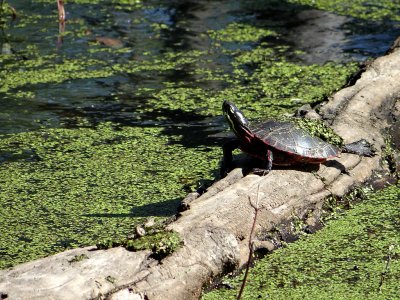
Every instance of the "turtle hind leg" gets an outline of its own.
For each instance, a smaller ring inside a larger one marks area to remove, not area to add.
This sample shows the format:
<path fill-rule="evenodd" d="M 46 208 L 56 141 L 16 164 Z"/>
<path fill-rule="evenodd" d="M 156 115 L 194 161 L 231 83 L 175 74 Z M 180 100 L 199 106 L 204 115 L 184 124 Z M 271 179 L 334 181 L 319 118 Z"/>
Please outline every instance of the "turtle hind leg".
<path fill-rule="evenodd" d="M 342 152 L 347 153 L 357 154 L 361 156 L 365 156 L 370 157 L 374 156 L 376 152 L 376 150 L 371 143 L 364 139 L 348 144 L 344 145 L 342 149 Z"/>
<path fill-rule="evenodd" d="M 264 176 L 268 174 L 271 171 L 272 167 L 273 159 L 273 155 L 272 151 L 268 150 L 267 153 L 267 157 L 266 164 L 265 168 L 253 168 L 252 172 L 257 175 Z"/>

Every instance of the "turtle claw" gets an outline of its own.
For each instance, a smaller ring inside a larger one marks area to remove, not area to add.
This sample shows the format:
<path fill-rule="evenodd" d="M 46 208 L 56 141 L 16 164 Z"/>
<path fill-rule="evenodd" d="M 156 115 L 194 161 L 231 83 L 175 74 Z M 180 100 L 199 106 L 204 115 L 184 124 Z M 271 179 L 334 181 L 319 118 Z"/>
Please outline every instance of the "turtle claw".
<path fill-rule="evenodd" d="M 350 153 L 357 154 L 361 156 L 371 157 L 375 155 L 376 151 L 376 150 L 371 143 L 364 139 L 348 144 L 344 145 L 342 151 L 346 153 Z"/>
<path fill-rule="evenodd" d="M 268 150 L 267 153 L 266 161 L 263 163 L 265 164 L 265 168 L 253 168 L 252 172 L 257 175 L 261 176 L 265 176 L 266 175 L 270 172 L 272 168 L 273 156 L 273 152 L 270 150 Z"/>
<path fill-rule="evenodd" d="M 252 173 L 256 175 L 263 176 L 267 175 L 270 171 L 271 170 L 259 168 L 253 168 L 252 171 Z"/>

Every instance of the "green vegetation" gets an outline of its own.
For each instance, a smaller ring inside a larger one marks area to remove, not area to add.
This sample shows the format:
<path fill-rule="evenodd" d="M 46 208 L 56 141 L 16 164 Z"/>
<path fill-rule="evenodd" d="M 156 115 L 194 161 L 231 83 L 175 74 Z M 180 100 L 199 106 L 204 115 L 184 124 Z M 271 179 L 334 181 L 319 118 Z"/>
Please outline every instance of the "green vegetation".
<path fill-rule="evenodd" d="M 29 116 L 31 105 L 45 106 L 52 101 L 61 107 L 60 119 L 74 110 L 78 112 L 66 120 L 82 128 L 68 129 L 49 129 L 45 125 L 36 131 L 0 136 L 0 145 L 0 269 L 75 247 L 89 245 L 106 241 L 112 245 L 120 243 L 132 249 L 152 249 L 161 256 L 170 253 L 179 242 L 178 237 L 159 234 L 153 242 L 146 239 L 126 240 L 127 235 L 149 215 L 162 219 L 174 214 L 179 202 L 186 194 L 214 178 L 221 154 L 219 146 L 205 146 L 200 142 L 193 148 L 183 146 L 185 140 L 197 136 L 197 126 L 188 127 L 189 136 L 171 134 L 170 125 L 178 130 L 182 128 L 170 114 L 182 114 L 188 119 L 195 117 L 202 121 L 207 118 L 215 121 L 221 114 L 221 104 L 224 99 L 234 101 L 250 119 L 257 120 L 289 114 L 302 104 L 318 102 L 345 84 L 347 79 L 358 67 L 355 63 L 342 64 L 304 65 L 288 59 L 299 51 L 291 46 L 276 42 L 281 38 L 278 30 L 242 22 L 233 22 L 218 30 L 204 29 L 197 42 L 204 47 L 180 50 L 178 42 L 172 46 L 164 34 L 173 30 L 172 26 L 162 18 L 156 20 L 150 12 L 159 9 L 137 0 L 115 1 L 97 1 L 79 0 L 66 2 L 67 12 L 85 11 L 84 15 L 77 13 L 69 15 L 63 44 L 59 50 L 55 46 L 58 32 L 56 4 L 54 0 L 40 0 L 43 10 L 35 6 L 36 10 L 18 8 L 18 22 L 10 23 L 8 15 L 4 16 L 4 39 L 10 51 L 0 54 L 0 101 L 3 108 L 13 104 Z M 118 123 L 94 122 L 85 114 L 82 105 L 103 104 L 104 94 L 112 98 L 106 104 L 133 111 L 132 118 L 139 126 L 128 127 Z M 96 42 L 96 36 L 107 36 L 112 27 L 117 25 L 121 48 L 115 49 Z M 117 14 L 130 19 L 129 26 L 118 24 Z M 8 112 L 1 111 L 1 117 L 12 119 Z M 156 242 L 162 240 L 159 249 Z M 136 38 L 129 37 L 132 31 Z M 119 11 L 111 14 L 113 8 Z M 85 257 L 77 257 L 73 262 Z"/>
<path fill-rule="evenodd" d="M 375 20 L 373 21 L 389 19 L 388 20 L 400 21 L 400 4 L 398 1 L 384 0 L 371 0 L 367 1 L 363 0 L 346 1 L 340 0 L 288 0 L 288 2 L 299 4 L 308 5 L 315 8 L 323 10 L 331 11 L 339 14 L 346 15 L 367 20 Z"/>
<path fill-rule="evenodd" d="M 114 247 L 122 246 L 131 251 L 138 251 L 147 249 L 152 251 L 152 257 L 160 260 L 173 252 L 183 243 L 178 233 L 169 231 L 158 231 L 136 238 L 128 238 L 117 241 L 113 240 L 107 240 L 97 243 L 97 249 L 108 249 Z"/>
<path fill-rule="evenodd" d="M 245 291 L 242 299 L 375 299 L 398 299 L 400 295 L 398 284 L 400 280 L 400 190 L 398 186 L 391 186 L 375 194 L 371 194 L 362 202 L 354 206 L 352 210 L 346 212 L 336 220 L 328 222 L 325 228 L 310 236 L 304 236 L 298 241 L 276 251 L 259 261 L 250 271 Z M 219 289 L 204 295 L 202 300 L 223 299 L 235 299 L 238 290 L 244 274 L 240 276 L 222 279 L 225 284 L 233 286 L 233 290 Z"/>
<path fill-rule="evenodd" d="M 221 30 L 215 31 L 208 31 L 209 35 L 212 39 L 216 41 L 227 42 L 256 42 L 265 37 L 270 36 L 276 36 L 277 34 L 270 30 L 259 28 L 246 24 L 235 23 L 231 23 L 225 28 Z"/>
<path fill-rule="evenodd" d="M 15 69 L 9 65 L 9 68 L 0 71 L 0 77 L 2 81 L 0 92 L 8 92 L 24 86 L 28 86 L 43 83 L 60 83 L 68 80 L 106 77 L 112 75 L 112 72 L 107 67 L 96 70 L 90 68 L 97 64 L 101 64 L 104 65 L 105 63 L 98 60 L 64 60 L 63 63 L 50 66 L 51 62 L 55 59 L 53 55 L 48 57 L 42 57 L 36 60 L 31 60 L 23 62 L 19 62 L 15 65 Z"/>
<path fill-rule="evenodd" d="M 302 118 L 291 118 L 290 120 L 295 122 L 298 126 L 308 131 L 311 135 L 316 136 L 330 143 L 339 147 L 343 147 L 343 139 L 333 131 L 333 129 L 327 126 L 323 121 L 319 120 L 314 120 Z"/>
<path fill-rule="evenodd" d="M 174 214 L 177 203 L 186 193 L 197 186 L 200 181 L 212 178 L 212 174 L 217 168 L 221 153 L 219 147 L 205 147 L 199 146 L 195 149 L 185 148 L 177 144 L 182 137 L 177 136 L 167 137 L 160 128 L 144 128 L 115 127 L 109 124 L 102 124 L 94 129 L 83 128 L 74 130 L 52 129 L 13 135 L 0 140 L 0 153 L 5 160 L 0 171 L 0 202 L 3 208 L 0 214 L 1 219 L 5 221 L 0 224 L 0 248 L 3 254 L 0 263 L 0 267 L 5 267 L 36 258 L 68 248 L 93 244 L 100 239 L 110 237 L 117 240 L 125 236 L 134 225 L 150 214 L 165 216 Z M 260 71 L 246 77 L 251 81 L 247 87 L 240 84 L 241 78 L 234 78 L 235 84 L 223 91 L 212 91 L 200 88 L 177 87 L 180 83 L 165 83 L 166 88 L 154 91 L 145 91 L 150 99 L 140 110 L 147 112 L 169 109 L 178 109 L 189 112 L 195 111 L 205 115 L 219 115 L 221 102 L 226 97 L 231 97 L 240 104 L 254 109 L 249 115 L 260 117 L 272 116 L 296 107 L 299 103 L 290 100 L 290 94 L 297 98 L 319 82 L 318 90 L 327 94 L 341 86 L 352 68 L 336 66 L 299 66 L 283 62 L 275 66 L 271 64 L 269 71 Z M 27 66 L 29 77 L 23 72 L 15 72 L 8 78 L 9 71 L 4 71 L 2 89 L 13 93 L 13 88 L 41 83 L 48 83 L 66 80 L 110 75 L 109 69 L 85 71 L 93 61 L 66 62 L 55 69 L 45 68 L 35 71 L 38 65 Z M 166 54 L 163 59 L 157 59 L 135 67 L 138 72 L 149 69 L 159 72 L 182 67 L 205 54 L 189 53 L 186 56 Z M 288 86 L 280 101 L 286 97 L 288 103 L 281 106 L 280 102 L 268 104 L 265 98 L 255 102 L 254 97 L 265 97 L 265 88 L 259 83 L 264 80 L 272 82 L 273 88 L 268 88 L 270 101 L 278 94 L 282 84 Z M 134 65 L 125 65 L 124 71 L 135 72 Z M 316 94 L 303 102 L 316 101 Z M 298 87 L 302 87 L 300 94 L 296 94 Z M 123 66 L 113 66 L 115 70 Z M 298 74 L 292 74 L 293 70 L 297 70 Z M 80 120 L 80 124 L 85 124 L 85 120 Z M 237 68 L 238 75 L 243 73 Z M 342 76 L 337 75 L 341 69 Z"/>
<path fill-rule="evenodd" d="M 212 172 L 217 169 L 221 149 L 207 147 L 185 148 L 175 142 L 180 140 L 179 136 L 166 137 L 159 128 L 146 128 L 116 127 L 110 124 L 103 124 L 94 129 L 83 128 L 74 130 L 60 129 L 15 134 L 0 140 L 0 157 L 6 160 L 2 162 L 0 172 L 0 202 L 2 208 L 0 212 L 0 241 L 1 257 L 0 264 L 2 268 L 69 248 L 94 244 L 99 240 L 111 238 L 119 241 L 127 236 L 135 226 L 149 216 L 157 216 L 161 218 L 173 215 L 180 200 L 187 192 L 197 188 L 199 183 L 207 179 L 213 179 Z"/>

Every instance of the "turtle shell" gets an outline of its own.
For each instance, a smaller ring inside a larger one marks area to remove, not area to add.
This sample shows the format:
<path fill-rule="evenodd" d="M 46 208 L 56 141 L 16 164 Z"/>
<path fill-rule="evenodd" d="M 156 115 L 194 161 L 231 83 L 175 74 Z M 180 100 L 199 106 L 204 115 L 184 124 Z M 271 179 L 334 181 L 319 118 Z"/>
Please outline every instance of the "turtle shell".
<path fill-rule="evenodd" d="M 289 162 L 286 158 L 291 157 L 290 163 L 299 162 L 320 163 L 331 157 L 336 157 L 339 153 L 339 149 L 320 139 L 311 135 L 307 131 L 297 127 L 294 124 L 286 122 L 268 121 L 251 128 L 255 138 L 258 139 L 274 152 L 274 162 L 279 163 L 276 159 Z"/>

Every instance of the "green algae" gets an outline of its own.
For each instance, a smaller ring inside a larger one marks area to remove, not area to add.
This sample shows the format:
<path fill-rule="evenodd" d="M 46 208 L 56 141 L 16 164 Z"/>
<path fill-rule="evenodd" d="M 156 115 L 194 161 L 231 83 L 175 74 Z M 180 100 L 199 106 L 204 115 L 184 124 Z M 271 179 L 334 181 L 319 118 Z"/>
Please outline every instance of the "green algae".
<path fill-rule="evenodd" d="M 375 194 L 371 194 L 362 202 L 355 205 L 352 210 L 348 211 L 336 220 L 328 222 L 325 228 L 312 235 L 303 237 L 298 241 L 278 250 L 262 259 L 251 269 L 242 299 L 398 299 L 400 295 L 398 288 L 398 283 L 400 279 L 400 201 L 400 190 L 398 186 L 391 186 Z M 223 279 L 227 284 L 233 286 L 233 290 L 221 289 L 205 294 L 202 299 L 235 299 L 237 291 L 243 278 L 242 276 Z"/>
<path fill-rule="evenodd" d="M 211 180 L 221 154 L 219 148 L 200 146 L 195 149 L 180 147 L 181 135 L 166 136 L 161 128 L 141 127 L 133 128 L 101 123 L 96 129 L 47 129 L 36 132 L 18 134 L 3 138 L 0 142 L 0 160 L 2 167 L 0 174 L 0 205 L 5 208 L 0 212 L 0 229 L 0 269 L 73 247 L 93 244 L 103 239 L 123 240 L 133 227 L 150 214 L 162 218 L 175 214 L 176 206 L 185 193 L 194 189 L 204 180 Z M 91 28 L 83 18 L 68 20 L 65 39 L 71 39 L 78 45 L 85 44 L 83 57 L 68 53 L 57 53 L 53 51 L 44 55 L 35 44 L 29 44 L 19 51 L 16 57 L 5 55 L 0 57 L 3 68 L 0 72 L 0 91 L 4 99 L 34 99 L 36 90 L 41 87 L 63 88 L 62 83 L 78 84 L 83 80 L 139 76 L 138 85 L 129 89 L 135 97 L 143 99 L 134 113 L 157 113 L 165 111 L 182 111 L 206 117 L 221 115 L 221 104 L 224 99 L 233 100 L 251 119 L 263 119 L 293 112 L 300 104 L 318 102 L 344 84 L 347 78 L 358 67 L 354 64 L 301 65 L 286 60 L 284 56 L 299 51 L 286 45 L 274 45 L 264 41 L 271 38 L 280 38 L 278 33 L 269 29 L 241 23 L 231 23 L 221 30 L 205 31 L 201 38 L 210 42 L 210 48 L 205 50 L 161 51 L 152 49 L 168 26 L 162 23 L 148 23 L 144 17 L 135 17 L 131 24 L 145 26 L 152 41 L 146 43 L 143 51 L 126 47 L 116 50 L 92 43 L 94 37 L 86 32 Z M 66 2 L 67 12 L 73 5 L 92 4 L 87 14 L 98 16 L 106 26 L 113 20 L 103 13 L 111 2 L 113 7 L 125 11 L 134 11 L 143 7 L 143 1 L 97 1 L 77 0 Z M 56 5 L 50 0 L 36 2 L 52 4 L 54 15 L 42 15 L 19 12 L 21 18 L 15 28 L 29 27 L 30 23 L 53 22 L 54 28 L 47 38 L 48 45 L 54 46 L 52 39 L 58 35 Z M 162 78 L 159 84 L 152 86 L 141 84 L 141 78 Z M 79 127 L 92 126 L 86 117 L 80 117 Z M 115 100 L 123 99 L 126 93 L 116 91 Z M 156 116 L 157 121 L 167 120 L 165 116 Z M 184 73 L 181 78 L 174 75 L 180 72 Z"/>
<path fill-rule="evenodd" d="M 255 117 L 272 117 L 287 112 L 291 112 L 302 103 L 314 103 L 344 84 L 345 80 L 355 69 L 355 64 L 343 65 L 334 64 L 302 66 L 276 58 L 291 50 L 286 46 L 276 46 L 263 42 L 254 48 L 239 46 L 251 42 L 258 42 L 267 36 L 277 36 L 277 32 L 241 23 L 229 23 L 226 28 L 207 32 L 207 37 L 214 42 L 223 41 L 238 43 L 237 49 L 231 45 L 228 49 L 220 45 L 215 47 L 211 56 L 208 50 L 194 50 L 182 52 L 167 52 L 160 54 L 143 53 L 139 59 L 128 60 L 121 63 L 106 63 L 102 54 L 108 55 L 111 60 L 130 51 L 127 47 L 117 50 L 109 49 L 95 45 L 88 47 L 89 58 L 58 58 L 57 64 L 53 64 L 56 55 L 39 55 L 37 49 L 27 50 L 29 60 L 8 63 L 6 68 L 0 72 L 0 92 L 11 98 L 35 97 L 34 93 L 25 89 L 33 90 L 35 85 L 46 84 L 57 84 L 85 79 L 116 78 L 120 76 L 140 75 L 168 77 L 171 72 L 183 71 L 193 76 L 198 86 L 188 86 L 186 78 L 181 82 L 175 80 L 162 82 L 165 88 L 157 89 L 138 87 L 135 91 L 135 96 L 148 98 L 144 110 L 165 109 L 180 109 L 190 112 L 194 107 L 199 114 L 206 116 L 219 114 L 221 102 L 227 98 L 243 104 L 259 112 L 270 111 Z M 215 67 L 214 58 L 225 55 L 231 62 L 223 68 Z M 207 88 L 210 82 L 219 84 L 223 89 Z M 77 22 L 73 25 L 85 29 L 85 24 Z M 256 107 L 256 102 L 263 103 L 264 107 Z"/>
<path fill-rule="evenodd" d="M 272 47 L 267 43 L 261 43 L 259 47 L 249 50 L 236 50 L 227 52 L 220 48 L 223 53 L 232 56 L 229 74 L 218 68 L 210 69 L 196 69 L 190 73 L 196 75 L 196 82 L 200 85 L 210 82 L 218 82 L 227 87 L 220 90 L 216 90 L 199 86 L 195 87 L 187 86 L 186 82 L 164 82 L 165 88 L 154 91 L 147 90 L 145 94 L 149 97 L 148 102 L 151 109 L 180 109 L 184 111 L 192 111 L 194 107 L 197 113 L 207 116 L 219 114 L 221 102 L 226 99 L 232 100 L 239 106 L 246 106 L 249 111 L 248 116 L 258 118 L 271 118 L 279 116 L 285 113 L 293 113 L 300 105 L 308 103 L 314 104 L 323 100 L 346 83 L 348 79 L 358 68 L 356 63 L 341 64 L 329 62 L 322 65 L 301 65 L 278 58 L 282 52 L 288 51 L 288 47 Z M 161 59 L 164 70 L 186 68 L 188 60 L 174 56 Z M 189 58 L 195 60 L 200 65 L 207 65 L 208 54 L 197 51 L 189 54 Z M 158 61 L 153 66 L 158 66 Z M 170 63 L 172 57 L 174 61 Z"/>
<path fill-rule="evenodd" d="M 275 36 L 278 34 L 271 30 L 252 26 L 248 24 L 238 23 L 229 23 L 225 28 L 218 30 L 212 30 L 208 31 L 208 35 L 213 39 L 217 41 L 230 42 L 256 42 L 262 38 L 269 36 Z"/>
<path fill-rule="evenodd" d="M 88 68 L 98 64 L 104 65 L 104 62 L 100 62 L 99 60 L 66 60 L 61 64 L 57 64 L 52 66 L 48 66 L 50 59 L 45 63 L 43 58 L 36 61 L 31 60 L 25 63 L 21 62 L 18 65 L 18 70 L 12 69 L 8 69 L 0 71 L 0 77 L 2 80 L 0 91 L 4 93 L 23 86 L 47 83 L 59 83 L 70 80 L 107 77 L 113 74 L 110 68 L 90 69 Z"/>
<path fill-rule="evenodd" d="M 318 9 L 330 11 L 343 15 L 346 15 L 367 20 L 374 20 L 374 21 L 387 19 L 395 21 L 400 21 L 400 3 L 397 1 L 385 0 L 387 1 L 377 0 L 367 0 L 369 1 L 361 0 L 350 1 L 336 0 L 289 0 L 288 3 L 307 5 Z"/>
<path fill-rule="evenodd" d="M 122 246 L 130 251 L 151 250 L 153 258 L 160 260 L 164 258 L 175 251 L 179 247 L 181 246 L 183 242 L 179 234 L 175 232 L 171 231 L 160 231 L 158 230 L 154 232 L 137 238 L 128 238 L 120 240 L 107 240 L 96 243 L 98 249 L 109 249 L 109 248 Z"/>
<path fill-rule="evenodd" d="M 161 134 L 162 130 L 157 128 L 116 128 L 108 124 L 103 124 L 94 129 L 79 129 L 73 130 L 61 129 L 17 134 L 0 139 L 0 149 L 1 157 L 6 159 L 2 164 L 0 172 L 0 201 L 2 208 L 0 212 L 1 224 L 0 248 L 1 254 L 0 267 L 6 267 L 61 251 L 67 248 L 94 244 L 100 239 L 108 237 L 119 239 L 127 235 L 137 223 L 152 215 L 162 218 L 174 214 L 179 201 L 188 190 L 195 189 L 200 179 L 210 178 L 218 165 L 219 148 L 199 147 L 195 149 L 186 149 L 179 145 L 170 143 L 180 140 L 179 136 L 168 137 Z"/>
<path fill-rule="evenodd" d="M 315 120 L 303 118 L 291 118 L 290 120 L 297 124 L 299 127 L 304 129 L 312 135 L 320 138 L 326 141 L 331 144 L 341 147 L 343 146 L 343 138 L 334 132 L 332 128 L 328 127 L 323 121 L 319 120 Z"/>
<path fill-rule="evenodd" d="M 283 61 L 269 62 L 264 63 L 251 75 L 250 79 L 258 93 L 258 106 L 264 107 L 261 109 L 254 108 L 261 112 L 268 108 L 268 114 L 273 117 L 289 112 L 292 112 L 301 105 L 309 103 L 317 103 L 319 102 L 345 84 L 349 76 L 356 68 L 356 64 L 348 64 L 344 65 L 331 63 L 327 63 L 323 65 L 309 65 L 305 66 Z"/>
<path fill-rule="evenodd" d="M 0 142 L 0 153 L 4 160 L 0 174 L 0 202 L 2 206 L 0 231 L 5 233 L 0 236 L 1 268 L 48 255 L 69 248 L 93 244 L 104 238 L 119 240 L 127 235 L 133 226 L 149 215 L 164 217 L 174 214 L 177 204 L 187 191 L 195 189 L 201 181 L 212 179 L 212 174 L 218 167 L 220 149 L 216 147 L 185 148 L 179 145 L 180 136 L 165 136 L 161 128 L 140 127 L 132 128 L 102 124 L 94 129 L 48 129 L 36 132 L 18 134 L 3 138 Z M 121 54 L 95 45 L 90 46 L 93 51 L 88 58 L 62 58 L 54 65 L 55 54 L 39 55 L 37 48 L 32 46 L 26 50 L 30 60 L 16 62 L 0 72 L 1 92 L 10 97 L 33 95 L 23 89 L 33 90 L 35 85 L 74 82 L 84 79 L 108 78 L 116 76 L 137 74 L 151 76 L 186 70 L 195 77 L 196 86 L 188 85 L 185 80 L 164 81 L 161 88 L 140 87 L 135 90 L 136 96 L 146 99 L 135 111 L 146 113 L 169 110 L 179 110 L 207 117 L 220 115 L 221 104 L 224 99 L 234 100 L 238 106 L 246 106 L 246 113 L 251 118 L 266 118 L 293 111 L 300 104 L 322 100 L 324 96 L 339 88 L 355 68 L 354 64 L 342 65 L 335 64 L 300 66 L 282 59 L 277 60 L 275 55 L 288 51 L 287 47 L 272 47 L 267 43 L 262 43 L 257 47 L 225 51 L 224 47 L 214 48 L 215 55 L 229 55 L 228 71 L 214 66 L 212 59 L 207 51 L 166 52 L 161 54 L 143 53 L 139 59 L 109 64 L 95 56 L 104 53 Z M 212 89 L 206 84 L 211 81 L 223 82 L 223 89 Z M 80 126 L 91 126 L 83 117 Z M 271 33 L 262 30 L 257 39 Z M 242 26 L 244 35 L 251 28 Z M 241 43 L 248 40 L 242 36 L 238 39 Z M 226 30 L 223 38 L 229 40 L 226 33 L 234 31 Z M 307 96 L 307 91 L 312 91 L 311 96 Z"/>

